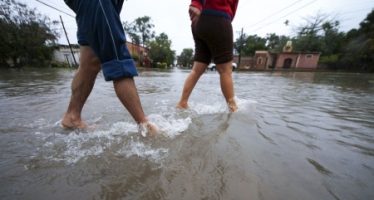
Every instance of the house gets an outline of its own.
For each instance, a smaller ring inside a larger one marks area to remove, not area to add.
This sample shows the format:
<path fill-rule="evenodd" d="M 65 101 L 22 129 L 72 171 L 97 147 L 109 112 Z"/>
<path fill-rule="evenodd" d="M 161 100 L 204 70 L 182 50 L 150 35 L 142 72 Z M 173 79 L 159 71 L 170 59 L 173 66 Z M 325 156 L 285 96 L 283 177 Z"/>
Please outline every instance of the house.
<path fill-rule="evenodd" d="M 256 51 L 254 57 L 242 57 L 239 69 L 265 70 L 272 69 L 278 70 L 289 69 L 293 69 L 310 70 L 317 69 L 320 56 L 320 52 L 293 52 L 292 44 L 289 40 L 283 49 L 283 52 L 279 53 L 273 53 L 264 50 Z M 234 62 L 238 62 L 238 58 L 236 55 L 234 58 Z"/>
<path fill-rule="evenodd" d="M 276 69 L 317 69 L 318 63 L 320 57 L 320 53 L 318 52 L 282 52 L 284 53 L 280 53 L 276 54 L 276 56 L 275 61 L 273 67 Z"/>
<path fill-rule="evenodd" d="M 71 45 L 73 53 L 72 55 L 69 45 L 65 45 L 61 44 L 60 43 L 54 52 L 53 59 L 55 62 L 68 64 L 70 68 L 75 66 L 75 63 L 76 61 L 79 66 L 80 49 L 79 51 L 80 48 L 78 44 L 75 44 Z M 74 58 L 73 56 L 74 54 Z M 75 58 L 75 62 L 74 60 Z"/>
<path fill-rule="evenodd" d="M 247 69 L 247 70 L 253 67 L 253 59 L 255 58 L 248 56 L 244 56 L 246 57 L 241 57 L 240 60 L 240 65 L 239 67 L 238 65 L 238 69 Z M 239 65 L 239 57 L 236 55 L 234 55 L 233 62 L 238 64 Z"/>
<path fill-rule="evenodd" d="M 268 69 L 272 67 L 272 64 L 274 59 L 274 55 L 270 54 L 270 52 L 266 51 L 256 51 L 255 53 L 254 60 L 253 69 L 261 70 Z"/>
<path fill-rule="evenodd" d="M 137 66 L 150 67 L 151 67 L 151 61 L 149 57 L 149 49 L 131 42 L 126 42 L 127 47 L 132 57 L 137 64 Z"/>
<path fill-rule="evenodd" d="M 54 52 L 54 61 L 67 64 L 71 67 L 75 66 L 75 61 L 79 66 L 80 49 L 80 45 L 76 44 L 71 45 L 73 53 L 72 55 L 69 45 L 65 45 L 61 44 L 60 43 Z M 150 60 L 148 56 L 149 51 L 150 50 L 146 48 L 135 44 L 130 42 L 126 42 L 126 45 L 129 51 L 129 52 L 138 66 L 150 66 Z"/>

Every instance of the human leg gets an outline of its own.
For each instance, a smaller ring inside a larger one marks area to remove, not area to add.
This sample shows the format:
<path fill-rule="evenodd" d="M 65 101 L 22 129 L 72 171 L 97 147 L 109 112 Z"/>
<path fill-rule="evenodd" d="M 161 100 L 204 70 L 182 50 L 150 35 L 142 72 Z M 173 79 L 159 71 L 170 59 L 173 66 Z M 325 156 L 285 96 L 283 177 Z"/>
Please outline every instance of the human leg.
<path fill-rule="evenodd" d="M 122 7 L 123 0 L 116 1 L 106 0 L 94 0 L 90 1 L 76 0 L 71 2 L 70 7 L 77 13 L 78 35 L 78 42 L 82 43 L 89 44 L 101 61 L 101 67 L 106 81 L 113 81 L 115 90 L 120 100 L 134 118 L 137 123 L 145 123 L 150 124 L 144 115 L 133 79 L 133 77 L 138 75 L 134 62 L 126 46 L 126 38 L 119 15 Z"/>
<path fill-rule="evenodd" d="M 142 107 L 140 99 L 137 90 L 134 79 L 132 78 L 125 78 L 117 80 L 113 81 L 114 88 L 118 98 L 124 106 L 129 112 L 135 121 L 141 126 L 145 126 L 145 127 L 150 135 L 155 135 L 158 131 L 158 127 L 149 122 L 144 113 Z"/>
<path fill-rule="evenodd" d="M 191 29 L 194 40 L 195 46 L 195 50 L 193 67 L 190 73 L 186 79 L 184 83 L 184 87 L 183 88 L 181 97 L 176 107 L 181 109 L 185 109 L 188 108 L 188 100 L 191 93 L 196 84 L 200 77 L 205 71 L 208 65 L 208 64 L 211 60 L 211 56 L 210 51 L 208 47 L 203 38 L 201 38 L 199 33 L 201 29 L 200 26 L 200 20 L 199 20 L 191 26 Z"/>
<path fill-rule="evenodd" d="M 98 58 L 90 47 L 86 46 L 81 46 L 80 51 L 80 65 L 73 79 L 71 87 L 72 92 L 69 104 L 66 112 L 62 120 L 61 125 L 65 128 L 86 128 L 87 125 L 82 121 L 81 117 L 81 113 L 84 105 L 88 97 L 91 92 L 95 82 L 97 75 L 100 70 L 100 62 Z"/>
<path fill-rule="evenodd" d="M 201 37 L 205 39 L 205 41 L 211 52 L 212 58 L 216 64 L 216 68 L 220 75 L 220 83 L 222 92 L 225 98 L 231 112 L 235 112 L 237 110 L 237 106 L 234 97 L 234 92 L 232 76 L 233 45 L 233 33 L 231 21 L 224 18 L 225 17 L 209 16 L 200 17 L 200 21 L 199 25 Z"/>
<path fill-rule="evenodd" d="M 140 99 L 136 88 L 135 83 L 133 78 L 124 78 L 122 79 L 113 81 L 114 88 L 118 98 L 134 119 L 137 123 L 143 123 L 147 121 L 141 105 Z"/>
<path fill-rule="evenodd" d="M 229 108 L 230 112 L 235 112 L 238 108 L 235 101 L 234 96 L 234 90 L 232 76 L 232 61 L 227 62 L 222 64 L 217 64 L 217 71 L 219 72 L 220 76 L 220 80 L 221 90 L 225 98 Z"/>
<path fill-rule="evenodd" d="M 207 64 L 202 62 L 195 61 L 193 67 L 193 68 L 185 81 L 183 90 L 181 98 L 178 104 L 177 103 L 177 108 L 184 108 L 184 109 L 188 108 L 188 99 L 192 91 L 200 77 L 205 71 L 207 67 Z"/>

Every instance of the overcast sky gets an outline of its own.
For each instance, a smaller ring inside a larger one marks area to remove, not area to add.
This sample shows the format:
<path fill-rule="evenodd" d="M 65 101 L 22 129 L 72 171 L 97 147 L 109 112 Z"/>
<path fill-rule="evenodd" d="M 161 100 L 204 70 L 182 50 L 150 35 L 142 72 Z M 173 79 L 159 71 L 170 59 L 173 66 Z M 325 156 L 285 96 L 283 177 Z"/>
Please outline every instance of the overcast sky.
<path fill-rule="evenodd" d="M 262 0 L 258 1 L 250 0 L 240 0 L 236 16 L 233 22 L 234 32 L 234 37 L 237 38 L 241 29 L 248 35 L 252 35 L 256 34 L 263 37 L 268 33 L 273 33 L 287 35 L 291 36 L 295 34 L 295 28 L 305 22 L 305 18 L 309 16 L 314 16 L 318 13 L 328 14 L 341 22 L 340 27 L 340 31 L 347 31 L 353 28 L 358 28 L 360 23 L 374 7 L 374 0 L 274 0 Z M 190 23 L 188 13 L 188 7 L 191 1 L 189 0 L 126 0 L 121 13 L 121 20 L 130 22 L 139 17 L 150 16 L 153 24 L 156 25 L 154 29 L 157 35 L 163 32 L 167 34 L 172 43 L 172 49 L 176 51 L 178 56 L 183 48 L 193 48 L 194 44 L 190 30 Z M 37 9 L 40 13 L 48 16 L 53 20 L 59 20 L 60 14 L 63 19 L 69 35 L 68 36 L 72 43 L 76 43 L 76 32 L 77 28 L 74 18 L 61 12 L 55 10 L 44 5 L 36 0 L 17 0 L 20 2 L 26 3 L 29 7 Z M 65 5 L 63 0 L 39 0 L 55 7 L 74 16 L 74 13 Z M 67 44 L 67 40 L 63 33 L 61 27 L 59 43 Z M 288 27 L 283 23 L 287 20 L 289 21 Z"/>

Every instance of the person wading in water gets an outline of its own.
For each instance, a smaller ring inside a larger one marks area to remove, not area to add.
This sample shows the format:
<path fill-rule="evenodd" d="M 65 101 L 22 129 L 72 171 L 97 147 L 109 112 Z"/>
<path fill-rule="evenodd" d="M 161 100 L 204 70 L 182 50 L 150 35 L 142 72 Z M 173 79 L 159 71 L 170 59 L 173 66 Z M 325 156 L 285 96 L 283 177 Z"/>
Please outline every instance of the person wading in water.
<path fill-rule="evenodd" d="M 177 108 L 185 109 L 188 108 L 188 99 L 192 91 L 200 77 L 205 71 L 210 62 L 213 61 L 217 66 L 217 71 L 219 72 L 221 89 L 229 108 L 230 112 L 235 112 L 238 108 L 234 96 L 234 90 L 232 76 L 233 48 L 233 31 L 231 23 L 235 15 L 238 3 L 238 0 L 192 0 L 189 9 L 189 13 L 191 21 L 192 34 L 195 42 L 195 49 L 194 62 L 192 70 L 185 81 L 184 86 L 180 100 L 177 105 Z"/>
<path fill-rule="evenodd" d="M 121 102 L 138 124 L 140 133 L 144 136 L 147 135 L 155 135 L 158 131 L 158 127 L 148 120 L 143 111 L 140 100 L 133 77 L 138 75 L 134 62 L 127 48 L 125 34 L 120 19 L 120 14 L 124 0 L 65 0 L 65 3 L 77 14 L 76 18 L 78 29 L 77 35 L 80 46 L 80 65 L 72 81 L 72 92 L 70 102 L 66 112 L 61 122 L 61 126 L 65 128 L 86 128 L 87 124 L 81 119 L 81 112 L 86 101 L 93 88 L 98 73 L 101 68 L 106 81 L 112 81 L 117 96 Z"/>

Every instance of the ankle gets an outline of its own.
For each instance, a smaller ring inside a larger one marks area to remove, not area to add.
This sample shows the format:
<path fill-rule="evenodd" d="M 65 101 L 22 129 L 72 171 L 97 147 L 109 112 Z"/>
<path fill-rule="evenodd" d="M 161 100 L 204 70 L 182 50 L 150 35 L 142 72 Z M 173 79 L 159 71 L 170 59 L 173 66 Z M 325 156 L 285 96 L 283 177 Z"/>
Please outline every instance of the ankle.
<path fill-rule="evenodd" d="M 86 128 L 87 126 L 88 125 L 84 122 L 82 120 L 80 116 L 75 115 L 67 113 L 66 112 L 61 122 L 61 126 L 64 128 L 72 129 L 79 128 Z"/>
<path fill-rule="evenodd" d="M 227 102 L 230 112 L 234 112 L 237 111 L 238 108 L 236 102 L 234 98 L 231 98 L 227 100 Z"/>
<path fill-rule="evenodd" d="M 81 121 L 81 117 L 80 114 L 79 114 L 72 112 L 67 112 L 65 113 L 63 118 L 66 120 L 73 121 Z"/>
<path fill-rule="evenodd" d="M 141 124 L 145 124 L 149 122 L 148 118 L 145 116 L 137 120 L 134 120 L 140 125 Z"/>
<path fill-rule="evenodd" d="M 177 108 L 183 109 L 187 109 L 188 107 L 188 102 L 186 101 L 181 101 L 177 104 Z"/>

